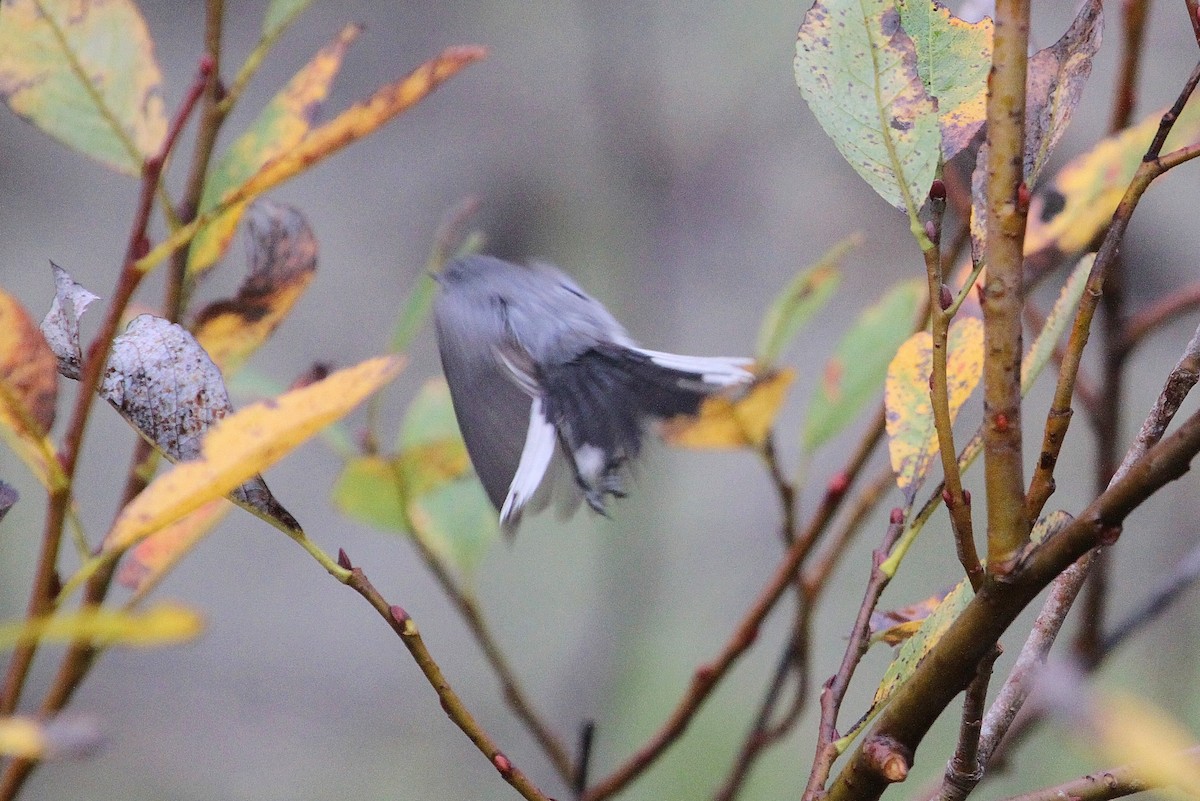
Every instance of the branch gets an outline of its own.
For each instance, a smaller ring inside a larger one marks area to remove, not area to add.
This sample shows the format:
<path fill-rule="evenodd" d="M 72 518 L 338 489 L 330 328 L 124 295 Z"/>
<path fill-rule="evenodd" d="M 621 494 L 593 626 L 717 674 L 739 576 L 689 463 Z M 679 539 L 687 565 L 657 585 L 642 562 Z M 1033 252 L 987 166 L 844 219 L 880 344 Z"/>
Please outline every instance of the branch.
<path fill-rule="evenodd" d="M 1110 133 L 1115 133 L 1127 127 L 1131 120 L 1136 103 L 1138 79 L 1143 51 L 1144 36 L 1149 12 L 1149 0 L 1126 0 L 1121 3 L 1122 13 L 1122 44 L 1120 64 L 1115 84 L 1115 97 L 1109 129 Z"/>
<path fill-rule="evenodd" d="M 1154 333 L 1164 325 L 1178 317 L 1200 308 L 1200 283 L 1194 283 L 1181 288 L 1133 315 L 1125 325 L 1124 336 L 1120 346 L 1125 355 L 1140 345 L 1145 338 Z"/>
<path fill-rule="evenodd" d="M 872 571 L 841 663 L 836 673 L 826 682 L 820 697 L 821 714 L 818 732 L 818 741 L 812 769 L 803 796 L 803 801 L 814 801 L 820 796 L 833 764 L 841 753 L 836 744 L 838 739 L 837 720 L 843 699 L 858 665 L 870 645 L 870 616 L 892 575 L 880 568 L 904 530 L 903 511 L 894 508 L 883 542 L 872 554 Z"/>
<path fill-rule="evenodd" d="M 989 77 L 987 122 L 988 140 L 987 179 L 986 250 L 987 271 L 982 300 L 984 327 L 984 409 L 985 481 L 987 496 L 987 573 L 1002 576 L 1013 570 L 1028 541 L 1032 518 L 1026 512 L 1023 472 L 1020 373 L 1023 348 L 1021 319 L 1023 250 L 1029 191 L 1023 181 L 1023 166 L 1029 19 L 1029 0 L 999 0 L 996 4 L 992 68 Z"/>
<path fill-rule="evenodd" d="M 942 786 L 937 796 L 938 801 L 948 801 L 959 798 L 959 788 L 966 788 L 962 798 L 978 783 L 983 774 L 984 761 L 980 758 L 981 730 L 988 688 L 995 660 L 1000 656 L 1002 649 L 996 646 L 979 664 L 976 674 L 967 689 L 962 712 L 958 742 L 955 753 L 946 768 Z"/>
<path fill-rule="evenodd" d="M 1133 764 L 1101 771 L 1055 786 L 1007 798 L 1002 801 L 1060 801 L 1065 798 L 1074 801 L 1106 801 L 1164 786 L 1163 783 L 1145 779 L 1147 772 L 1143 766 Z M 1200 745 L 1182 752 L 1182 756 L 1200 760 Z"/>
<path fill-rule="evenodd" d="M 1033 550 L 1003 582 L 989 579 L 885 708 L 869 737 L 852 755 L 829 792 L 829 801 L 878 798 L 892 778 L 881 772 L 867 745 L 886 741 L 894 751 L 912 753 L 945 706 L 969 683 L 977 665 L 1025 607 L 1057 575 L 1094 546 L 1113 542 L 1119 535 L 1126 516 L 1165 485 L 1183 475 L 1200 447 L 1200 412 L 1196 413 L 1131 465 L 1129 470 L 1088 506 L 1082 514 Z"/>
<path fill-rule="evenodd" d="M 1166 156 L 1158 155 L 1182 108 L 1200 80 L 1200 63 L 1192 73 L 1172 108 L 1164 115 L 1155 138 L 1139 166 L 1115 212 L 1092 267 L 1068 340 L 1066 356 L 1061 364 L 1053 401 L 1046 421 L 1040 455 L 1029 488 L 1027 503 L 1029 519 L 1035 519 L 1054 490 L 1053 472 L 1070 423 L 1073 388 L 1088 338 L 1093 317 L 1103 291 L 1106 276 L 1118 253 L 1131 217 L 1141 198 L 1155 178 L 1167 170 L 1200 154 L 1200 147 L 1192 146 L 1181 148 Z"/>
<path fill-rule="evenodd" d="M 639 776 L 681 735 L 707 698 L 741 655 L 752 645 L 762 623 L 790 586 L 794 585 L 800 566 L 830 522 L 882 436 L 884 429 L 883 416 L 880 412 L 845 466 L 830 483 L 820 505 L 803 533 L 793 543 L 717 658 L 697 668 L 687 689 L 677 706 L 657 733 L 625 762 L 581 796 L 581 801 L 602 801 L 618 792 Z"/>
<path fill-rule="evenodd" d="M 414 621 L 401 607 L 389 604 L 379 593 L 360 568 L 352 567 L 347 585 L 356 591 L 379 613 L 401 640 L 436 693 L 443 709 L 450 718 L 492 764 L 504 779 L 529 801 L 550 801 L 533 783 L 533 782 L 502 753 L 496 743 L 474 718 L 445 678 L 440 668 L 426 647 Z"/>

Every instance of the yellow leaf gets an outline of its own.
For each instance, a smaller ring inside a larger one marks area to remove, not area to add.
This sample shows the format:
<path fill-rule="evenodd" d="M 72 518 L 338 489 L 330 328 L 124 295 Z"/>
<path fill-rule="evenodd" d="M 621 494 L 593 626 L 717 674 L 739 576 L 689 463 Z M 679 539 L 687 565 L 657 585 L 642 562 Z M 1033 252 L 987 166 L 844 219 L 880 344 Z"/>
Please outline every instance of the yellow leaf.
<path fill-rule="evenodd" d="M 157 583 L 235 507 L 223 498 L 208 502 L 196 510 L 145 539 L 134 548 L 123 563 L 117 577 L 122 585 L 139 592 Z"/>
<path fill-rule="evenodd" d="M 885 387 L 886 422 L 891 462 L 900 488 L 908 498 L 917 491 L 939 449 L 932 408 L 929 385 L 932 368 L 932 336 L 927 332 L 918 332 L 903 344 L 889 366 Z M 953 322 L 949 332 L 947 366 L 949 409 L 952 421 L 978 383 L 982 374 L 983 348 L 983 325 L 977 318 L 965 318 Z"/>
<path fill-rule="evenodd" d="M 269 401 L 255 404 L 222 419 L 204 438 L 201 455 L 197 459 L 179 463 L 154 481 L 122 510 L 103 544 L 106 553 L 118 553 L 212 500 L 225 496 L 247 480 L 270 466 L 325 426 L 348 413 L 364 399 L 394 378 L 403 366 L 397 357 L 378 357 L 335 373 L 324 379 Z"/>
<path fill-rule="evenodd" d="M 892 610 L 874 610 L 870 616 L 869 627 L 872 642 L 882 641 L 889 645 L 894 646 L 909 638 L 918 631 L 928 616 L 942 603 L 949 591 L 945 590 L 915 603 Z"/>
<path fill-rule="evenodd" d="M 42 760 L 61 758 L 86 758 L 94 755 L 103 744 L 103 737 L 93 720 L 88 716 L 61 714 L 48 719 L 23 716 L 0 717 L 0 755 Z"/>
<path fill-rule="evenodd" d="M 467 65 L 483 58 L 487 51 L 475 45 L 449 48 L 398 82 L 384 86 L 369 99 L 353 106 L 334 119 L 316 129 L 295 148 L 268 163 L 238 191 L 248 199 L 268 190 L 351 143 L 366 136 L 418 102 Z"/>
<path fill-rule="evenodd" d="M 733 399 L 723 394 L 712 395 L 704 400 L 697 415 L 677 417 L 663 423 L 662 434 L 664 441 L 676 446 L 698 449 L 711 449 L 757 447 L 762 444 L 771 428 L 779 409 L 796 374 L 793 369 L 784 369 L 755 381 L 742 397 Z"/>
<path fill-rule="evenodd" d="M 22 306 L 8 294 L 0 290 L 0 435 L 21 458 L 44 486 L 50 487 L 63 479 L 54 447 L 46 435 L 54 419 L 57 390 L 57 360 L 45 339 Z"/>
<path fill-rule="evenodd" d="M 0 718 L 0 754 L 11 756 L 34 759 L 41 758 L 47 750 L 42 725 L 37 719 L 25 717 Z"/>
<path fill-rule="evenodd" d="M 1153 786 L 1177 787 L 1189 798 L 1200 798 L 1200 766 L 1185 752 L 1194 746 L 1196 738 L 1169 715 L 1145 699 L 1111 692 L 1097 701 L 1093 713 L 1093 721 L 1099 735 L 1097 743 L 1110 759 L 1120 762 L 1131 762 L 1139 778 Z"/>
<path fill-rule="evenodd" d="M 214 207 L 224 195 L 246 181 L 267 162 L 299 144 L 308 133 L 339 71 L 347 49 L 361 31 L 361 25 L 351 24 L 344 27 L 336 38 L 319 51 L 266 106 L 255 121 L 228 149 L 214 167 L 206 182 L 199 210 L 204 213 Z M 199 272 L 208 268 L 222 256 L 229 244 L 246 205 L 243 201 L 232 207 L 197 232 L 189 253 L 188 271 Z"/>
<path fill-rule="evenodd" d="M 202 631 L 203 621 L 196 612 L 180 606 L 169 604 L 160 604 L 143 612 L 128 612 L 92 607 L 88 607 L 72 613 L 48 615 L 27 621 L 18 621 L 0 625 L 0 647 L 10 647 L 20 644 L 50 641 L 72 642 L 78 640 L 88 640 L 100 646 L 120 645 L 143 646 L 163 645 L 190 640 Z"/>

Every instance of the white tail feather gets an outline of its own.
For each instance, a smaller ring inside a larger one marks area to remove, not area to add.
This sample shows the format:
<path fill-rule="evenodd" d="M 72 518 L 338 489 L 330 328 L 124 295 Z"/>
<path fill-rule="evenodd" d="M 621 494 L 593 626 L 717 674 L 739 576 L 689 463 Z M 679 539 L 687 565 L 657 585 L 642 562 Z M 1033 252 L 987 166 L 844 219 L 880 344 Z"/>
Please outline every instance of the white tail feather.
<path fill-rule="evenodd" d="M 753 379 L 753 375 L 744 368 L 753 362 L 753 359 L 734 357 L 697 357 L 656 351 L 639 348 L 633 349 L 648 357 L 657 364 L 666 368 L 699 374 L 703 382 L 718 386 L 728 386 L 747 383 Z"/>
<path fill-rule="evenodd" d="M 535 397 L 531 404 L 528 432 L 516 471 L 500 513 L 500 522 L 506 532 L 514 532 L 521 516 L 522 511 L 541 483 L 554 452 L 557 441 L 555 427 L 545 418 L 541 397 Z"/>

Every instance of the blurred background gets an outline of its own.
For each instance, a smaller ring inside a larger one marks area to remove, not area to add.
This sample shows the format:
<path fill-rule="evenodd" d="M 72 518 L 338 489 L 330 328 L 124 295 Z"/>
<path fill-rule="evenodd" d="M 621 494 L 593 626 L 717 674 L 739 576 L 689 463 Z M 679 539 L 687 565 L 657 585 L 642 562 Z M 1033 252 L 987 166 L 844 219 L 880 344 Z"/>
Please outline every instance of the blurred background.
<path fill-rule="evenodd" d="M 486 44 L 491 54 L 378 133 L 271 194 L 307 213 L 321 245 L 318 277 L 291 317 L 249 365 L 255 373 L 285 385 L 316 360 L 348 365 L 385 350 L 397 312 L 422 272 L 440 219 L 468 195 L 479 199 L 478 226 L 496 256 L 555 261 L 601 298 L 646 347 L 698 354 L 749 354 L 764 307 L 789 278 L 850 232 L 863 231 L 866 243 L 849 257 L 838 295 L 786 356 L 800 371 L 777 432 L 785 466 L 800 470 L 799 425 L 822 365 L 853 317 L 895 281 L 924 273 L 904 216 L 884 204 L 844 163 L 802 102 L 791 72 L 795 35 L 807 2 L 537 1 L 522 3 L 316 3 L 277 46 L 224 131 L 229 143 L 282 84 L 349 20 L 367 27 L 346 58 L 325 118 L 453 44 Z M 108 653 L 72 706 L 97 717 L 110 742 L 97 760 L 42 767 L 27 786 L 27 799 L 494 799 L 516 797 L 445 716 L 409 655 L 372 610 L 278 532 L 236 511 L 158 592 L 204 610 L 209 630 L 185 648 Z M 778 504 L 761 463 L 750 453 L 690 453 L 658 447 L 651 451 L 631 495 L 609 521 L 582 514 L 565 526 L 548 516 L 529 520 L 514 544 L 494 544 L 473 581 L 486 613 L 541 713 L 571 743 L 585 719 L 598 724 L 592 774 L 600 778 L 645 741 L 675 706 L 696 666 L 715 657 L 780 557 Z M 120 265 L 137 186 L 61 146 L 6 111 L 0 115 L 0 282 L 39 319 L 52 297 L 50 258 L 104 297 Z M 389 600 L 409 610 L 452 684 L 513 760 L 554 796 L 569 796 L 504 703 L 470 635 L 405 539 L 343 519 L 327 499 L 341 462 L 315 441 L 266 474 L 277 496 L 327 551 L 344 548 Z M 765 689 L 790 619 L 786 602 L 680 743 L 624 798 L 707 798 L 722 780 Z M 816 618 L 809 711 L 794 735 L 760 763 L 743 798 L 796 798 L 811 763 L 818 684 L 835 671 L 893 495 L 863 530 Z M 1138 213 L 1126 247 L 1133 307 L 1195 277 L 1196 172 L 1187 166 L 1154 188 Z M 1169 622 L 1142 633 L 1102 674 L 1105 682 L 1135 686 L 1194 722 L 1200 712 L 1192 636 L 1199 617 L 1193 594 Z M 1118 552 L 1113 608 L 1120 610 L 1193 543 L 1198 510 L 1192 477 L 1131 521 Z M 39 491 L 7 450 L 0 452 L 0 476 L 19 487 L 24 499 L 0 526 L 0 618 L 23 615 L 43 511 Z M 99 537 L 111 518 L 134 437 L 116 413 L 100 408 L 82 467 L 80 501 L 90 536 Z M 1195 43 L 1176 3 L 1154 8 L 1138 116 L 1172 101 L 1195 60 Z M 202 4 L 142 0 L 164 75 L 168 110 L 177 104 L 201 54 Z M 901 607 L 959 578 L 944 513 L 938 513 L 882 605 Z M 1107 40 L 1055 166 L 1086 149 L 1106 130 L 1118 41 L 1117 4 L 1110 3 Z M 1067 779 L 1101 763 L 1050 727 L 997 792 Z M 1127 427 L 1132 434 L 1195 323 L 1192 319 L 1155 338 L 1131 366 Z M 1090 450 L 1082 423 L 1065 453 L 1055 505 L 1076 512 L 1091 496 Z M 386 395 L 386 412 L 395 422 L 422 382 L 440 371 L 430 330 L 415 343 L 410 366 Z M 265 2 L 227 2 L 226 71 L 231 74 L 257 40 Z M 805 465 L 804 515 L 857 439 L 853 429 Z M 952 719 L 921 749 L 905 798 L 942 771 Z M 842 713 L 846 726 L 864 709 L 890 653 L 874 649 Z M 1039 3 L 1033 31 L 1036 46 L 1050 45 L 1068 25 L 1073 4 Z M 201 297 L 224 295 L 242 279 L 242 248 L 237 244 Z M 45 648 L 26 693 L 33 698 L 52 676 L 61 648 Z M 1030 405 L 1030 421 L 1047 405 L 1046 377 Z M 162 295 L 157 275 L 139 297 L 150 306 Z M 182 159 L 169 174 L 177 196 L 185 169 Z M 964 412 L 961 430 L 975 426 L 978 410 Z"/>

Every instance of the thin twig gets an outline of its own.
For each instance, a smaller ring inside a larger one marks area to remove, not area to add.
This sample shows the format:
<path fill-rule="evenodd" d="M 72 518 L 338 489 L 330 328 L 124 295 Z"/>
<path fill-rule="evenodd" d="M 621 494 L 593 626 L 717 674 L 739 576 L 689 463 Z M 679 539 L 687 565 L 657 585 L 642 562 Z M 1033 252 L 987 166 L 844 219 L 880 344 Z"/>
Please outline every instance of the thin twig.
<path fill-rule="evenodd" d="M 980 737 L 988 689 L 994 663 L 1001 653 L 1001 648 L 995 647 L 980 663 L 974 678 L 967 688 L 962 711 L 959 736 L 955 752 L 945 770 L 942 788 L 937 795 L 938 801 L 947 801 L 952 798 L 957 798 L 956 787 L 974 787 L 982 777 L 983 763 L 979 757 Z"/>
<path fill-rule="evenodd" d="M 602 801 L 618 792 L 639 776 L 681 735 L 711 693 L 737 660 L 753 644 L 761 624 L 790 587 L 795 585 L 797 571 L 831 521 L 883 434 L 884 422 L 881 413 L 872 424 L 845 466 L 830 483 L 820 504 L 803 532 L 792 544 L 718 656 L 712 661 L 697 668 L 682 698 L 659 730 L 638 750 L 606 777 L 597 782 L 582 797 L 583 801 Z"/>
<path fill-rule="evenodd" d="M 1149 336 L 1176 318 L 1200 308 L 1200 281 L 1177 289 L 1165 297 L 1141 310 L 1130 317 L 1124 327 L 1124 337 L 1119 346 L 1126 355 L 1138 346 Z"/>
<path fill-rule="evenodd" d="M 1139 631 L 1169 608 L 1180 596 L 1200 579 L 1200 545 L 1175 563 L 1171 572 L 1109 632 L 1102 639 L 1099 645 L 1099 655 L 1103 657 L 1113 652 L 1132 635 Z"/>
<path fill-rule="evenodd" d="M 1115 82 L 1115 97 L 1109 129 L 1110 133 L 1115 133 L 1127 127 L 1131 121 L 1136 105 L 1138 78 L 1142 58 L 1144 51 L 1144 37 L 1149 11 L 1149 0 L 1125 0 L 1121 3 L 1122 13 L 1122 47 L 1118 73 Z"/>
<path fill-rule="evenodd" d="M 401 640 L 436 693 L 443 709 L 450 718 L 497 770 L 504 779 L 529 801 L 549 801 L 548 797 L 505 755 L 484 728 L 476 721 L 447 680 L 426 646 L 413 620 L 401 607 L 389 604 L 372 584 L 360 568 L 353 567 L 347 585 L 356 591 L 379 613 Z"/>
<path fill-rule="evenodd" d="M 1165 156 L 1158 155 L 1182 108 L 1200 80 L 1200 64 L 1197 64 L 1172 108 L 1163 117 L 1155 138 L 1130 182 L 1118 206 L 1095 259 L 1071 329 L 1066 352 L 1067 356 L 1061 364 L 1053 401 L 1046 420 L 1040 454 L 1029 486 L 1027 508 L 1030 519 L 1035 519 L 1054 490 L 1053 472 L 1070 423 L 1073 389 L 1085 346 L 1090 335 L 1091 324 L 1103 290 L 1108 271 L 1118 253 L 1130 220 L 1141 198 L 1152 182 L 1167 170 L 1200 154 L 1200 147 L 1192 146 L 1181 148 Z"/>
<path fill-rule="evenodd" d="M 1003 799 L 1003 801 L 1060 801 L 1067 798 L 1073 801 L 1106 801 L 1165 786 L 1164 782 L 1146 778 L 1150 774 L 1143 765 L 1133 764 L 1096 772 L 1062 784 Z M 1200 761 L 1200 745 L 1181 752 L 1180 756 Z"/>
<path fill-rule="evenodd" d="M 881 567 L 904 529 L 903 511 L 895 509 L 881 545 L 873 552 L 871 574 L 841 663 L 837 671 L 825 684 L 820 697 L 821 716 L 818 731 L 818 741 L 812 769 L 803 796 L 804 801 L 813 801 L 820 797 L 834 762 L 841 753 L 836 745 L 838 738 L 837 721 L 843 699 L 858 665 L 870 645 L 870 617 L 891 578 Z"/>

